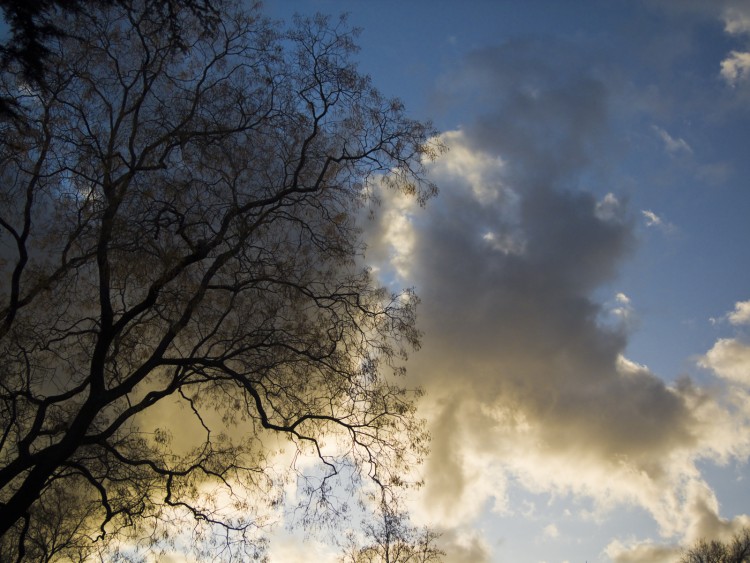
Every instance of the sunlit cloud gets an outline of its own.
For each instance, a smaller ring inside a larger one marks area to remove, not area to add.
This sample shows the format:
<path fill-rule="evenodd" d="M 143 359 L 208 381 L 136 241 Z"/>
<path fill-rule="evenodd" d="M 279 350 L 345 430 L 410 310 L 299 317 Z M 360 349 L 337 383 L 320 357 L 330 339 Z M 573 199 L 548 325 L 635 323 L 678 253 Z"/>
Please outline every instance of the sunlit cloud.
<path fill-rule="evenodd" d="M 750 324 L 750 301 L 735 302 L 734 310 L 727 313 L 719 317 L 710 317 L 709 321 L 713 326 L 724 322 L 728 322 L 734 326 L 738 326 L 746 324 Z"/>
<path fill-rule="evenodd" d="M 727 315 L 729 322 L 734 325 L 739 325 L 750 324 L 750 300 L 742 302 L 737 302 L 735 305 L 735 309 Z"/>
<path fill-rule="evenodd" d="M 681 548 L 674 546 L 668 546 L 657 544 L 650 540 L 642 541 L 634 539 L 625 542 L 618 539 L 615 539 L 608 544 L 605 550 L 605 554 L 615 563 L 674 563 L 675 559 L 681 554 Z"/>
<path fill-rule="evenodd" d="M 719 339 L 714 345 L 699 361 L 700 366 L 711 370 L 719 376 L 740 383 L 750 385 L 750 346 L 734 338 L 726 338 L 724 339 Z"/>
<path fill-rule="evenodd" d="M 741 525 L 747 517 L 724 519 L 704 467 L 748 459 L 750 447 L 750 400 L 739 375 L 745 366 L 741 339 L 718 343 L 699 360 L 717 376 L 706 385 L 687 376 L 668 381 L 627 351 L 637 320 L 638 295 L 616 289 L 618 270 L 635 249 L 642 226 L 671 234 L 678 228 L 668 220 L 670 210 L 630 208 L 630 193 L 615 182 L 594 186 L 588 173 L 591 163 L 618 157 L 621 144 L 608 138 L 608 120 L 615 95 L 602 72 L 594 73 L 563 46 L 516 40 L 469 54 L 464 64 L 444 79 L 447 95 L 455 103 L 481 98 L 482 117 L 442 136 L 450 151 L 430 165 L 430 175 L 442 192 L 426 211 L 401 208 L 398 202 L 383 198 L 382 213 L 409 217 L 408 265 L 400 270 L 394 253 L 382 251 L 392 227 L 377 220 L 366 227 L 372 236 L 373 265 L 383 272 L 399 270 L 402 284 L 414 285 L 421 298 L 420 325 L 425 334 L 422 351 L 410 360 L 409 375 L 428 392 L 422 408 L 432 436 L 432 450 L 423 468 L 425 483 L 413 513 L 419 522 L 431 521 L 448 534 L 465 530 L 489 513 L 535 522 L 537 537 L 547 542 L 564 541 L 560 523 L 551 523 L 533 501 L 512 502 L 514 491 L 587 501 L 585 507 L 575 508 L 576 517 L 600 523 L 624 507 L 644 510 L 653 521 L 657 538 L 622 537 L 611 540 L 603 555 L 619 563 L 673 562 L 677 547 L 713 533 Z M 658 126 L 646 127 L 672 156 L 695 154 L 689 141 Z M 750 320 L 740 302 L 732 314 L 737 326 Z"/>
<path fill-rule="evenodd" d="M 744 82 L 750 81 L 750 52 L 731 51 L 727 57 L 721 63 L 720 75 L 730 86 L 735 87 Z"/>
<path fill-rule="evenodd" d="M 745 413 L 733 411 L 723 399 L 685 379 L 668 386 L 645 366 L 623 356 L 628 336 L 618 327 L 597 322 L 604 312 L 626 321 L 634 315 L 630 296 L 618 291 L 609 305 L 597 303 L 591 295 L 601 284 L 613 278 L 616 264 L 627 255 L 635 232 L 633 223 L 612 220 L 624 211 L 615 194 L 600 198 L 525 182 L 518 163 L 490 156 L 466 133 L 447 134 L 451 149 L 430 172 L 443 191 L 426 215 L 413 214 L 409 274 L 424 301 L 419 312 L 425 335 L 424 348 L 411 363 L 410 373 L 429 392 L 424 408 L 434 441 L 424 469 L 426 484 L 421 501 L 422 517 L 428 514 L 446 531 L 476 520 L 490 498 L 495 513 L 523 515 L 507 501 L 512 482 L 531 492 L 581 497 L 593 500 L 593 517 L 604 518 L 620 506 L 638 506 L 649 512 L 664 538 L 690 538 L 710 520 L 719 518 L 717 504 L 696 463 L 703 459 L 730 459 L 750 452 L 750 423 Z M 608 552 L 614 561 L 633 562 L 673 553 L 669 547 L 634 542 L 609 544 Z M 509 232 L 509 226 L 524 239 L 523 252 L 497 253 L 490 247 L 500 232 Z M 642 214 L 655 228 L 670 225 L 650 210 Z M 513 192 L 516 210 L 510 214 L 501 205 Z M 485 164 L 463 177 L 464 164 L 472 161 Z M 496 198 L 475 186 L 502 186 Z M 729 369 L 709 352 L 713 368 Z M 554 539 L 554 528 L 547 529 L 545 538 Z"/>
<path fill-rule="evenodd" d="M 464 563 L 468 562 L 477 563 L 488 563 L 492 560 L 491 556 L 492 550 L 487 540 L 479 531 L 471 529 L 448 529 L 443 531 L 440 541 L 440 546 L 446 555 L 444 561 L 446 563 Z"/>

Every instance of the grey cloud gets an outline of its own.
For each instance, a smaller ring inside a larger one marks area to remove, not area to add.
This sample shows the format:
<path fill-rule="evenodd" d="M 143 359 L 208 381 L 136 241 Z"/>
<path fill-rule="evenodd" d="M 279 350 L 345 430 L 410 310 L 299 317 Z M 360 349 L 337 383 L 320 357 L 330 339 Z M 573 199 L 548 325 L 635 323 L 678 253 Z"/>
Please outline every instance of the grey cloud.
<path fill-rule="evenodd" d="M 499 47 L 489 48 L 471 53 L 459 71 L 445 80 L 445 89 L 454 100 L 486 108 L 468 127 L 470 141 L 483 150 L 497 152 L 509 158 L 512 166 L 520 168 L 516 181 L 550 182 L 568 172 L 575 172 L 588 162 L 592 145 L 603 135 L 608 101 L 606 86 L 589 68 L 597 63 L 588 55 L 583 59 L 577 49 L 563 42 L 526 39 L 511 41 Z M 535 162 L 542 166 L 531 166 Z"/>
<path fill-rule="evenodd" d="M 606 313 L 594 292 L 616 279 L 618 268 L 635 247 L 634 220 L 618 206 L 603 215 L 602 205 L 610 186 L 599 186 L 599 196 L 578 185 L 591 162 L 611 156 L 607 83 L 588 69 L 587 62 L 564 48 L 532 41 L 474 53 L 448 83 L 455 85 L 445 96 L 453 102 L 479 104 L 481 118 L 449 136 L 457 150 L 444 158 L 466 159 L 466 149 L 487 157 L 476 162 L 495 162 L 495 169 L 480 178 L 446 172 L 462 168 L 436 163 L 433 170 L 442 195 L 426 209 L 410 218 L 409 285 L 415 284 L 422 299 L 419 324 L 426 333 L 423 350 L 411 361 L 410 371 L 432 398 L 433 452 L 426 466 L 427 504 L 438 510 L 470 516 L 477 512 L 463 505 L 493 493 L 475 482 L 467 456 L 495 459 L 493 472 L 518 466 L 511 457 L 528 453 L 562 460 L 585 459 L 604 474 L 627 467 L 634 479 L 645 479 L 659 492 L 674 475 L 670 454 L 694 447 L 699 429 L 682 388 L 669 386 L 645 368 L 622 368 L 621 356 L 627 344 L 627 328 L 600 322 Z M 518 251 L 500 251 L 484 236 L 488 233 L 504 233 L 522 241 Z M 377 235 L 387 226 L 381 221 L 369 225 L 382 257 L 384 245 Z M 639 499 L 654 511 L 662 493 L 653 492 L 652 499 Z M 593 491 L 596 486 L 578 482 L 570 487 Z M 483 183 L 483 197 L 477 197 L 476 182 Z M 682 484 L 674 484 L 675 499 Z M 494 188 L 497 198 L 485 197 Z"/>
<path fill-rule="evenodd" d="M 513 398 L 544 428 L 552 448 L 565 448 L 575 444 L 602 451 L 602 455 L 639 455 L 641 449 L 660 449 L 675 440 L 686 441 L 690 416 L 680 398 L 653 375 L 643 371 L 624 378 L 616 371 L 617 360 L 626 345 L 625 331 L 601 326 L 602 307 L 592 297 L 594 290 L 613 279 L 621 262 L 633 250 L 633 221 L 602 218 L 596 196 L 572 185 L 590 159 L 599 156 L 607 130 L 607 89 L 567 52 L 533 42 L 473 53 L 460 74 L 468 79 L 455 81 L 471 91 L 471 78 L 493 93 L 485 99 L 482 119 L 467 128 L 464 141 L 476 150 L 500 156 L 507 162 L 506 181 L 520 197 L 517 228 L 526 242 L 522 253 L 495 253 L 480 236 L 480 228 L 501 231 L 509 227 L 502 211 L 505 201 L 479 202 L 459 179 L 442 186 L 443 194 L 420 229 L 414 252 L 415 280 L 424 302 L 422 317 L 430 352 L 422 355 L 427 363 L 442 366 L 442 376 L 488 400 L 492 397 Z M 439 377 L 434 368 L 423 368 L 428 378 Z"/>

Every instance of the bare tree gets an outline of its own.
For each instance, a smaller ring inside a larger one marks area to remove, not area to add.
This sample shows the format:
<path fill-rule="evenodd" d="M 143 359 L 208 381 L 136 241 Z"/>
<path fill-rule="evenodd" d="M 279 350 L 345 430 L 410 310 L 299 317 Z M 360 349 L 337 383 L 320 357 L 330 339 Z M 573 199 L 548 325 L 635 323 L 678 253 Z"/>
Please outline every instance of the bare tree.
<path fill-rule="evenodd" d="M 430 126 L 407 118 L 399 102 L 383 98 L 351 63 L 354 33 L 341 21 L 299 18 L 288 31 L 266 21 L 257 10 L 228 5 L 210 37 L 190 9 L 177 13 L 183 45 L 177 47 L 163 31 L 165 15 L 136 0 L 74 14 L 63 21 L 67 36 L 47 42 L 51 65 L 44 89 L 33 88 L 20 68 L 3 72 L 0 95 L 13 98 L 25 119 L 0 121 L 0 513 L 0 560 L 83 560 L 95 553 L 121 553 L 129 544 L 156 549 L 189 530 L 196 549 L 209 548 L 213 557 L 261 557 L 264 516 L 281 502 L 284 474 L 273 459 L 279 443 L 318 457 L 319 467 L 302 475 L 302 513 L 309 521 L 335 513 L 333 482 L 344 477 L 353 488 L 364 477 L 385 489 L 399 486 L 404 469 L 424 454 L 425 433 L 414 412 L 414 395 L 399 382 L 407 352 L 418 345 L 413 292 L 389 294 L 359 265 L 363 247 L 355 219 L 372 174 L 384 174 L 386 183 L 423 201 L 435 191 L 422 177 L 421 161 L 433 151 Z"/>
<path fill-rule="evenodd" d="M 723 542 L 716 540 L 709 541 L 702 539 L 684 553 L 680 559 L 680 563 L 746 563 L 750 562 L 750 529 L 746 528 L 736 534 L 727 542 Z"/>
<path fill-rule="evenodd" d="M 377 512 L 369 515 L 363 522 L 363 539 L 353 532 L 348 534 L 344 552 L 339 563 L 439 563 L 445 553 L 436 546 L 440 535 L 427 527 L 420 528 L 411 525 L 408 514 L 398 509 L 398 503 L 387 498 L 387 494 L 382 496 Z"/>
<path fill-rule="evenodd" d="M 49 53 L 48 45 L 50 40 L 64 37 L 69 33 L 62 22 L 67 19 L 61 16 L 79 14 L 84 11 L 112 5 L 121 2 L 126 3 L 130 0 L 0 0 L 0 7 L 9 29 L 8 37 L 0 46 L 0 60 L 3 66 L 17 65 L 23 73 L 26 80 L 37 88 L 45 88 Z M 220 19 L 220 6 L 223 0 L 143 0 L 147 10 L 160 12 L 170 39 L 177 46 L 182 46 L 182 23 L 184 19 L 179 14 L 188 8 L 200 21 L 208 33 L 214 32 Z M 14 97 L 0 97 L 0 113 L 17 117 Z"/>

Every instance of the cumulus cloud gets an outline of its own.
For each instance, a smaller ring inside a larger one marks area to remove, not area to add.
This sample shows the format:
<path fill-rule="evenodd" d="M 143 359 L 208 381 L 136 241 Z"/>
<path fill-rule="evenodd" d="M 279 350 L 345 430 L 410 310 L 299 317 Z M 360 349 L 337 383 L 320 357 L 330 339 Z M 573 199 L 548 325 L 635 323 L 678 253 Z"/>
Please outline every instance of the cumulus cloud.
<path fill-rule="evenodd" d="M 731 324 L 736 325 L 750 324 L 750 300 L 742 302 L 736 302 L 734 311 L 728 313 L 727 318 Z"/>
<path fill-rule="evenodd" d="M 731 51 L 727 57 L 721 63 L 720 76 L 731 86 L 735 87 L 739 84 L 750 80 L 750 52 Z"/>
<path fill-rule="evenodd" d="M 698 365 L 710 370 L 720 377 L 742 385 L 750 386 L 750 345 L 739 338 L 719 338 L 711 349 L 698 359 Z M 713 324 L 726 320 L 732 325 L 738 327 L 750 324 L 750 301 L 741 301 L 735 303 L 734 309 L 718 319 L 710 319 Z"/>
<path fill-rule="evenodd" d="M 734 338 L 726 338 L 724 339 L 719 339 L 714 345 L 699 361 L 700 366 L 710 369 L 719 376 L 743 384 L 750 385 L 750 346 Z"/>
<path fill-rule="evenodd" d="M 708 320 L 715 325 L 726 321 L 735 326 L 750 324 L 750 301 L 746 301 L 742 302 L 736 302 L 733 310 L 719 317 L 712 317 Z"/>
<path fill-rule="evenodd" d="M 640 506 L 651 514 L 663 535 L 684 537 L 702 516 L 691 508 L 711 498 L 696 461 L 748 455 L 750 447 L 748 416 L 728 409 L 718 396 L 685 378 L 669 385 L 644 366 L 624 358 L 628 327 L 600 322 L 610 309 L 595 298 L 598 290 L 615 280 L 618 268 L 635 247 L 635 223 L 617 197 L 605 188 L 601 196 L 576 186 L 579 177 L 589 163 L 607 150 L 608 90 L 605 84 L 563 49 L 532 42 L 519 42 L 470 54 L 465 65 L 445 82 L 454 101 L 481 95 L 485 112 L 477 122 L 444 135 L 451 150 L 432 166 L 431 175 L 441 188 L 441 196 L 419 215 L 410 211 L 408 269 L 398 271 L 402 285 L 415 285 L 421 297 L 420 324 L 425 333 L 422 351 L 409 363 L 412 377 L 429 391 L 425 409 L 434 441 L 425 468 L 424 510 L 449 531 L 477 518 L 489 501 L 496 512 L 513 512 L 507 497 L 510 481 L 534 493 L 573 494 L 591 499 L 598 515 L 621 505 Z M 388 226 L 377 221 L 371 225 L 375 254 L 384 260 Z M 612 544 L 611 551 L 625 561 L 630 548 L 658 552 L 659 547 Z M 670 224 L 649 210 L 642 214 L 655 227 L 666 228 Z M 624 293 L 615 297 L 615 305 L 628 312 L 630 299 Z M 384 198 L 384 213 L 408 213 Z"/>

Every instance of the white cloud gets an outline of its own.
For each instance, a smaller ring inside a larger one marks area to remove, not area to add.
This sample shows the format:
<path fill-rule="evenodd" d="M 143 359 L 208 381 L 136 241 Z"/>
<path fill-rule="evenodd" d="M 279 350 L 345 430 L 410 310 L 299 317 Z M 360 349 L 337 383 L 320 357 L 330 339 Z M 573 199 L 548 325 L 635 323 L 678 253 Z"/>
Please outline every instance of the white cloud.
<path fill-rule="evenodd" d="M 739 383 L 750 385 L 750 346 L 734 338 L 728 338 L 724 339 L 719 339 L 711 349 L 698 362 L 700 366 L 711 370 L 719 376 L 733 381 Z"/>
<path fill-rule="evenodd" d="M 624 324 L 622 326 L 632 328 L 636 318 L 635 312 L 631 304 L 631 299 L 625 294 L 621 292 L 615 294 L 614 303 L 606 303 L 609 308 L 609 313 L 619 322 Z"/>
<path fill-rule="evenodd" d="M 736 302 L 733 310 L 720 317 L 713 317 L 709 318 L 710 324 L 715 325 L 727 321 L 731 324 L 737 326 L 746 324 L 750 324 L 750 301 L 746 301 L 742 302 Z"/>
<path fill-rule="evenodd" d="M 750 52 L 731 51 L 728 57 L 721 62 L 721 66 L 720 75 L 730 86 L 734 87 L 743 82 L 750 81 Z"/>
<path fill-rule="evenodd" d="M 663 222 L 661 218 L 653 212 L 649 210 L 643 210 L 642 213 L 646 220 L 646 225 L 650 227 L 654 226 L 658 227 L 663 225 Z"/>
<path fill-rule="evenodd" d="M 747 301 L 735 303 L 735 309 L 727 315 L 729 322 L 734 325 L 750 324 L 750 300 Z"/>
<path fill-rule="evenodd" d="M 675 154 L 681 152 L 692 154 L 694 149 L 682 138 L 674 138 L 665 130 L 655 125 L 652 125 L 654 130 L 663 142 L 667 151 L 671 154 Z"/>
<path fill-rule="evenodd" d="M 675 225 L 665 220 L 654 212 L 650 210 L 642 210 L 641 212 L 645 220 L 647 227 L 657 228 L 665 233 L 673 233 L 676 229 Z"/>
<path fill-rule="evenodd" d="M 446 157 L 438 159 L 433 166 L 433 174 L 440 177 L 445 181 L 458 180 L 467 183 L 477 200 L 484 205 L 512 195 L 504 184 L 502 175 L 505 164 L 504 159 L 473 148 L 467 144 L 465 132 L 460 131 L 450 131 L 443 134 L 442 140 L 450 148 Z"/>

